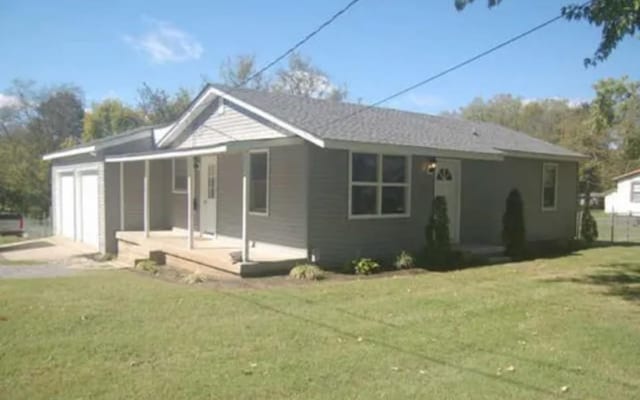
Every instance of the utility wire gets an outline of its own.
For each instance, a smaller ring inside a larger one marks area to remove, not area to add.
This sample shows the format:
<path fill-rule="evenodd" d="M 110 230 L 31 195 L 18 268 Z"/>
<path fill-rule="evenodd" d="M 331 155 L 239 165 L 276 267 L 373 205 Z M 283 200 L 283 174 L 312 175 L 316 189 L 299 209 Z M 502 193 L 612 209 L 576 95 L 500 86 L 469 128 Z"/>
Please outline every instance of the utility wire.
<path fill-rule="evenodd" d="M 350 9 L 357 4 L 360 0 L 351 0 L 348 4 L 341 9 L 324 22 L 298 42 L 279 56 L 267 64 L 259 70 L 235 86 L 231 91 L 246 84 L 259 76 L 291 54 L 304 44 L 331 24 Z"/>
<path fill-rule="evenodd" d="M 348 119 L 373 108 L 379 105 L 416 89 L 426 84 L 442 77 L 476 61 L 533 33 L 546 27 L 563 18 L 563 13 L 526 31 L 496 45 L 436 74 L 428 77 L 414 84 L 392 94 L 365 107 L 344 116 L 332 120 L 311 130 L 324 128 L 335 123 Z M 588 5 L 592 1 L 588 1 L 581 6 Z"/>

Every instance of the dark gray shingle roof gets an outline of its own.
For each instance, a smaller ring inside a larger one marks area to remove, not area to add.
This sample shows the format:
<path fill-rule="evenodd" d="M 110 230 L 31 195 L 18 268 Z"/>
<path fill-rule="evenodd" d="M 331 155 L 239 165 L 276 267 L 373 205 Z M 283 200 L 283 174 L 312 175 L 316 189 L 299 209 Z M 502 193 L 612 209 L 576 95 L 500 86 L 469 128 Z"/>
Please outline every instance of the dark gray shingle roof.
<path fill-rule="evenodd" d="M 579 153 L 552 144 L 517 131 L 494 124 L 377 107 L 365 110 L 366 106 L 357 104 L 313 99 L 286 94 L 243 89 L 232 89 L 226 86 L 214 84 L 212 86 L 303 130 L 323 139 L 436 148 L 442 150 L 451 150 L 497 154 L 502 150 L 534 153 L 545 155 L 571 157 L 582 157 Z"/>

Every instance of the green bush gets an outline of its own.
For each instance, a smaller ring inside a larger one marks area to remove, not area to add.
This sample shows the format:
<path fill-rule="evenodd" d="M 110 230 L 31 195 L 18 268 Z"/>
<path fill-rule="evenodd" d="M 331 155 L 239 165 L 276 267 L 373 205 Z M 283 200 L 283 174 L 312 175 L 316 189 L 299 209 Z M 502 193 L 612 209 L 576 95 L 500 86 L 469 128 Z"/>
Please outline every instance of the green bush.
<path fill-rule="evenodd" d="M 368 275 L 376 272 L 381 267 L 379 263 L 372 259 L 368 258 L 361 258 L 356 260 L 353 260 L 351 264 L 355 273 L 359 275 Z"/>
<path fill-rule="evenodd" d="M 443 196 L 437 196 L 432 203 L 432 212 L 425 230 L 426 240 L 426 253 L 427 261 L 431 264 L 446 264 L 451 251 L 449 223 L 446 200 Z"/>
<path fill-rule="evenodd" d="M 589 199 L 587 196 L 581 217 L 580 235 L 581 237 L 587 245 L 591 245 L 598 237 L 598 230 L 597 223 L 590 211 Z"/>
<path fill-rule="evenodd" d="M 289 277 L 296 279 L 305 280 L 321 280 L 325 278 L 325 272 L 317 266 L 310 264 L 304 264 L 302 265 L 298 265 L 291 269 L 289 273 Z"/>
<path fill-rule="evenodd" d="M 505 255 L 516 259 L 520 259 L 524 258 L 526 250 L 526 236 L 523 201 L 520 192 L 516 189 L 512 189 L 506 200 L 506 206 L 502 221 L 503 222 L 502 239 L 505 249 Z"/>
<path fill-rule="evenodd" d="M 135 267 L 144 271 L 150 272 L 153 273 L 157 273 L 158 271 L 158 266 L 156 262 L 152 260 L 147 259 L 145 260 L 140 260 L 136 262 Z"/>
<path fill-rule="evenodd" d="M 415 260 L 413 256 L 409 253 L 405 251 L 402 251 L 397 257 L 394 263 L 394 266 L 398 269 L 409 269 L 414 267 L 415 265 Z"/>

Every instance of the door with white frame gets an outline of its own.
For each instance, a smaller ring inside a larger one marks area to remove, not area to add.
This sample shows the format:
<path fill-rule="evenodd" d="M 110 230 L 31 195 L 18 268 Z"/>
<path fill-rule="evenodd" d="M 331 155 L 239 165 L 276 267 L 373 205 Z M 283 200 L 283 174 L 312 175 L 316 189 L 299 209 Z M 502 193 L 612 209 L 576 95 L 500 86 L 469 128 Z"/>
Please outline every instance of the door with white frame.
<path fill-rule="evenodd" d="M 455 243 L 459 242 L 460 232 L 460 206 L 461 184 L 461 165 L 459 160 L 439 159 L 437 163 L 437 167 L 435 173 L 434 196 L 443 196 L 446 200 L 448 216 L 450 221 L 450 227 L 449 225 L 451 239 Z"/>
<path fill-rule="evenodd" d="M 217 233 L 216 227 L 217 209 L 217 156 L 202 156 L 200 164 L 200 230 L 201 234 L 214 235 Z"/>

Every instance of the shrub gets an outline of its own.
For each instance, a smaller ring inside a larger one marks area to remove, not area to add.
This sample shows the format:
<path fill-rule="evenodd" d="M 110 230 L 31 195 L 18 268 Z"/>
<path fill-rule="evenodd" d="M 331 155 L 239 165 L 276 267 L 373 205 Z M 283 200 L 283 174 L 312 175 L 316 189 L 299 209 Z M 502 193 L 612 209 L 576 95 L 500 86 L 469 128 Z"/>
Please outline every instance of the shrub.
<path fill-rule="evenodd" d="M 301 264 L 303 265 L 298 265 L 291 269 L 289 273 L 289 277 L 296 279 L 305 280 L 321 280 L 325 278 L 325 274 L 323 270 L 316 266 L 312 264 Z"/>
<path fill-rule="evenodd" d="M 590 211 L 589 200 L 588 196 L 587 196 L 581 217 L 580 235 L 587 245 L 591 245 L 598 237 L 598 232 L 597 223 Z"/>
<path fill-rule="evenodd" d="M 409 253 L 405 251 L 402 251 L 397 257 L 394 263 L 394 266 L 398 269 L 409 269 L 414 267 L 415 265 L 415 261 L 413 256 Z"/>
<path fill-rule="evenodd" d="M 359 275 L 366 275 L 374 273 L 380 268 L 380 264 L 374 260 L 369 258 L 361 258 L 356 260 L 353 260 L 351 264 L 355 273 Z"/>
<path fill-rule="evenodd" d="M 135 267 L 144 271 L 150 272 L 153 273 L 157 273 L 158 271 L 158 266 L 156 262 L 152 260 L 147 259 L 145 260 L 141 260 L 137 262 L 136 261 Z"/>
<path fill-rule="evenodd" d="M 430 264 L 441 264 L 447 262 L 451 249 L 450 240 L 449 221 L 446 200 L 443 196 L 437 196 L 432 203 L 432 212 L 425 231 L 426 239 L 426 251 L 427 259 Z"/>
<path fill-rule="evenodd" d="M 502 239 L 505 249 L 505 255 L 516 259 L 520 259 L 524 257 L 525 253 L 526 234 L 523 210 L 524 206 L 520 192 L 516 189 L 512 189 L 506 200 L 506 206 L 502 221 L 503 222 Z"/>

